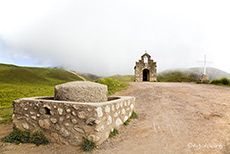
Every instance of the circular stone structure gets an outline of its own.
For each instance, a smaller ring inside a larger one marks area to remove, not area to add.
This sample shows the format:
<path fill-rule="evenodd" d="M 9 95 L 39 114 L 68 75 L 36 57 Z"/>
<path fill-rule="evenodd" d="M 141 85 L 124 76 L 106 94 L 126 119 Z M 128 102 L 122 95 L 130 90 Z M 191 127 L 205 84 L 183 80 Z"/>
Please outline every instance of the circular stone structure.
<path fill-rule="evenodd" d="M 108 92 L 107 86 L 105 85 L 100 84 L 92 82 L 86 81 L 77 81 L 73 82 L 70 82 L 58 85 L 55 86 L 54 91 L 54 99 L 57 100 L 67 101 L 82 102 L 104 102 L 108 100 L 107 96 Z"/>

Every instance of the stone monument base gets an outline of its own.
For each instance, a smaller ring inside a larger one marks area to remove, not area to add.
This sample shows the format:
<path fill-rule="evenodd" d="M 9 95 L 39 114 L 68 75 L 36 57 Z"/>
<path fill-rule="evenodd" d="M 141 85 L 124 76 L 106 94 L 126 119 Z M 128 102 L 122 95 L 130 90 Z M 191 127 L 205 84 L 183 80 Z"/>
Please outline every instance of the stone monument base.
<path fill-rule="evenodd" d="M 94 142 L 98 145 L 100 144 L 108 138 L 111 131 L 115 128 L 117 128 L 125 122 L 131 115 L 134 110 L 135 101 L 134 97 L 123 96 L 121 97 L 108 97 L 108 101 L 100 102 L 75 102 L 69 101 L 55 100 L 54 97 L 42 97 L 24 98 L 13 101 L 13 105 L 14 109 L 13 114 L 13 119 L 14 127 L 18 128 L 21 130 L 27 130 L 31 132 L 38 130 L 42 131 L 47 138 L 52 142 L 64 144 L 70 144 L 76 146 L 81 146 L 86 138 Z"/>
<path fill-rule="evenodd" d="M 199 80 L 199 83 L 209 83 L 211 81 L 207 78 L 209 77 L 205 74 L 202 74 L 202 75 Z"/>

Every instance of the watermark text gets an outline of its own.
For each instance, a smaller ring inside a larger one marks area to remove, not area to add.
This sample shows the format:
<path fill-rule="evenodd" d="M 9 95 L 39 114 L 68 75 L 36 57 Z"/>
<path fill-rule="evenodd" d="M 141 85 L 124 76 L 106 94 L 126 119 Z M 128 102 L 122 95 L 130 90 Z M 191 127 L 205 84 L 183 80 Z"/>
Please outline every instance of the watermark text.
<path fill-rule="evenodd" d="M 204 143 L 206 144 L 193 143 L 191 142 L 186 145 L 190 148 L 203 148 L 218 149 L 223 149 L 223 145 L 219 144 L 210 144 Z"/>

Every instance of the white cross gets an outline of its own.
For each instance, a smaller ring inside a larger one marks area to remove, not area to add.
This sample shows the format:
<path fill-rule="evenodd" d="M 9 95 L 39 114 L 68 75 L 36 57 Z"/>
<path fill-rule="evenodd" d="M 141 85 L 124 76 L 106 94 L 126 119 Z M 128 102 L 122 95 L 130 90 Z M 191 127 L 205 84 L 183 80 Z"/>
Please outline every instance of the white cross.
<path fill-rule="evenodd" d="M 197 62 L 204 63 L 204 70 L 203 74 L 206 75 L 206 64 L 209 63 L 214 63 L 212 62 L 207 62 L 206 57 L 206 55 L 204 55 L 204 61 L 199 61 Z"/>

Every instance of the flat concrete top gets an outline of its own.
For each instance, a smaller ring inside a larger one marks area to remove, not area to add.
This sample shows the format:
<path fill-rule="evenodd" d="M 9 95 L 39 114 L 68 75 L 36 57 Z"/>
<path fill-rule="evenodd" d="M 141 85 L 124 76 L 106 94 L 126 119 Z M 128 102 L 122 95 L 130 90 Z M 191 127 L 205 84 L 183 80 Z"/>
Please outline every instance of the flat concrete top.
<path fill-rule="evenodd" d="M 111 100 L 103 102 L 81 102 L 67 101 L 55 100 L 54 97 L 50 96 L 43 96 L 39 97 L 35 97 L 21 98 L 14 101 L 23 101 L 40 102 L 46 102 L 55 103 L 72 104 L 86 105 L 93 106 L 98 106 L 96 107 L 100 106 L 112 104 L 120 101 L 126 101 L 124 100 L 134 99 L 135 101 L 135 97 L 131 96 L 123 96 L 109 97 Z M 111 98 L 116 98 L 114 99 Z"/>
<path fill-rule="evenodd" d="M 57 85 L 54 87 L 108 87 L 105 85 L 93 82 L 87 81 L 72 81 L 74 82 L 70 82 Z"/>

